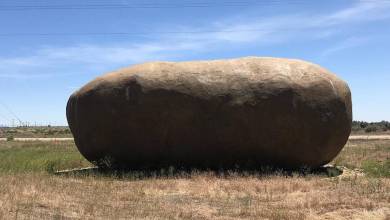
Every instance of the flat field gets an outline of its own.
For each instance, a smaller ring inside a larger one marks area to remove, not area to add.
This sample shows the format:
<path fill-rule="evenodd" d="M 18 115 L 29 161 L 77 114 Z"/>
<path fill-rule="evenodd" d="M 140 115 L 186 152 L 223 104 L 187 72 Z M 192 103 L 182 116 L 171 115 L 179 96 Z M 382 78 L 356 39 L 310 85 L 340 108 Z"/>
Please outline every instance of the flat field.
<path fill-rule="evenodd" d="M 228 170 L 220 171 L 182 171 L 169 168 L 156 171 L 105 172 L 93 170 L 73 171 L 55 175 L 56 170 L 69 169 L 92 166 L 78 152 L 72 141 L 55 143 L 39 142 L 0 142 L 0 219 L 390 219 L 390 140 L 368 140 L 364 141 L 352 140 L 332 163 L 344 171 L 342 175 L 331 177 L 324 172 L 296 171 L 297 172 L 272 171 L 264 169 L 257 171 Z"/>
<path fill-rule="evenodd" d="M 66 126 L 46 126 L 36 127 L 32 126 L 34 127 L 15 127 L 1 128 L 0 126 L 0 138 L 71 138 L 73 137 L 71 133 L 69 128 Z"/>
<path fill-rule="evenodd" d="M 31 126 L 29 127 L 0 127 L 0 138 L 31 138 L 74 138 L 68 126 Z M 361 136 L 390 135 L 390 129 L 385 128 L 381 128 L 377 124 L 374 129 L 369 130 L 369 132 L 365 131 L 365 129 L 361 128 L 353 128 L 351 135 L 354 136 Z"/>

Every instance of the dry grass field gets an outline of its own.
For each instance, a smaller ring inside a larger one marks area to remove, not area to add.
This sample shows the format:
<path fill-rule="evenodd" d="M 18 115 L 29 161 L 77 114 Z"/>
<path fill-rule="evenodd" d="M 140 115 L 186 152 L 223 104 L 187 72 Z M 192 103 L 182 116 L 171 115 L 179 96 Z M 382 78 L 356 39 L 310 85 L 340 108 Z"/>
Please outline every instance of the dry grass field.
<path fill-rule="evenodd" d="M 257 171 L 176 171 L 172 168 L 166 170 L 143 172 L 110 173 L 91 170 L 55 175 L 54 170 L 91 166 L 78 153 L 72 142 L 51 143 L 33 142 L 0 142 L 0 219 L 390 219 L 390 141 L 350 141 L 343 151 L 332 163 L 343 167 L 344 173 L 336 177 L 329 177 L 323 173 L 313 172 L 289 172 L 277 171 L 273 172 Z"/>
<path fill-rule="evenodd" d="M 17 127 L 1 128 L 0 126 L 0 138 L 50 138 L 54 137 L 59 138 L 71 138 L 72 136 L 70 129 L 66 126 L 48 126 L 44 127 Z"/>

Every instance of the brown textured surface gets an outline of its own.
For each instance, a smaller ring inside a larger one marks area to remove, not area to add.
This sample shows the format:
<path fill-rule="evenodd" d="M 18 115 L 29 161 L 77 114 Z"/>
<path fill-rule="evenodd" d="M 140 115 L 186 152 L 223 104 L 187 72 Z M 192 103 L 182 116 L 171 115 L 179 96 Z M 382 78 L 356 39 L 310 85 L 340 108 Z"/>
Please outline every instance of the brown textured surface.
<path fill-rule="evenodd" d="M 216 167 L 250 163 L 255 165 L 270 164 L 293 167 L 302 165 L 319 166 L 327 163 L 335 157 L 345 144 L 351 131 L 352 111 L 350 91 L 346 83 L 333 74 L 318 66 L 304 61 L 274 58 L 247 57 L 239 59 L 174 63 L 170 62 L 157 62 L 138 65 L 116 71 L 95 79 L 73 94 L 68 101 L 67 118 L 77 146 L 82 154 L 90 161 L 98 161 L 106 157 L 113 159 L 118 166 L 134 167 L 157 166 L 162 164 Z"/>

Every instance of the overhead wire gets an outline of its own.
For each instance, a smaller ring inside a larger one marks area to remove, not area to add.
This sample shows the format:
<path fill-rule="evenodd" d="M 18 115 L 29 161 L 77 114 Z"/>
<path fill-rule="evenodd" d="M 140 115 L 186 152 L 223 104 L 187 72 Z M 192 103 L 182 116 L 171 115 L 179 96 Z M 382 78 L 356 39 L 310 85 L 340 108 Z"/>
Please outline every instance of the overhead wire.
<path fill-rule="evenodd" d="M 163 35 L 180 34 L 193 34 L 216 33 L 226 33 L 249 32 L 261 32 L 271 30 L 264 28 L 258 29 L 243 29 L 221 30 L 214 30 L 192 31 L 166 31 L 144 32 L 90 32 L 84 33 L 80 32 L 66 33 L 14 33 L 0 33 L 0 37 L 23 36 L 43 36 L 41 37 L 50 36 L 105 36 L 109 35 L 124 36 L 139 36 L 155 34 Z M 298 28 L 281 28 L 277 30 L 289 31 L 298 30 Z M 272 29 L 273 31 L 276 29 Z"/>
<path fill-rule="evenodd" d="M 198 8 L 221 7 L 244 7 L 254 5 L 261 5 L 265 6 L 268 5 L 291 4 L 302 3 L 305 1 L 299 0 L 293 0 L 288 1 L 276 0 L 270 0 L 266 1 L 234 1 L 212 2 L 206 2 L 172 3 L 167 3 L 163 4 L 159 3 L 140 3 L 128 4 L 130 3 L 120 4 L 47 4 L 25 5 L 0 5 L 0 11 L 13 11 L 36 10 L 84 10 L 107 9 L 158 9 L 181 8 Z"/>
<path fill-rule="evenodd" d="M 108 9 L 158 9 L 181 8 L 197 8 L 220 7 L 244 7 L 254 5 L 264 5 L 262 6 L 278 5 L 297 4 L 308 3 L 308 1 L 302 0 L 291 0 L 287 1 L 279 0 L 273 0 L 261 1 L 257 0 L 251 1 L 247 0 L 245 1 L 225 1 L 203 2 L 190 2 L 170 3 L 158 3 L 154 2 L 144 3 L 124 3 L 96 4 L 51 4 L 45 4 L 34 1 L 35 4 L 17 4 L 13 1 L 13 5 L 0 4 L 0 11 L 14 11 L 37 10 L 85 10 Z M 359 2 L 390 2 L 389 0 L 363 0 Z"/>
<path fill-rule="evenodd" d="M 0 112 L 0 117 L 4 119 L 6 121 L 7 121 L 11 122 L 12 120 L 1 113 Z"/>
<path fill-rule="evenodd" d="M 1 101 L 0 100 L 0 105 L 4 107 L 3 108 L 7 110 L 11 115 L 17 119 L 20 124 L 22 124 L 22 120 L 17 116 L 15 112 L 10 109 L 6 104 Z"/>
<path fill-rule="evenodd" d="M 21 5 L 5 6 L 0 4 L 0 10 L 30 10 L 68 9 L 115 9 L 138 8 L 158 8 L 181 7 L 212 7 L 227 6 L 236 7 L 247 6 L 251 4 L 273 5 L 274 4 L 293 4 L 307 2 L 303 0 L 293 0 L 287 1 L 279 0 L 257 1 L 230 1 L 208 2 L 189 3 L 175 4 L 171 3 L 167 4 L 155 3 L 140 3 L 131 5 L 127 4 L 84 4 L 74 5 L 70 4 L 68 5 L 64 4 L 60 5 Z M 153 32 L 91 32 L 83 33 L 79 32 L 61 33 L 50 33 L 46 32 L 30 33 L 25 33 L 21 32 L 17 33 L 0 33 L 0 37 L 12 37 L 17 36 L 21 37 L 25 36 L 44 37 L 69 36 L 142 36 L 156 34 L 164 35 L 179 34 L 191 34 L 214 33 L 225 33 L 248 32 L 258 32 L 267 31 L 267 29 L 241 29 L 237 30 L 214 30 L 192 31 L 175 31 Z M 366 0 L 362 2 L 390 2 L 389 0 Z M 290 28 L 283 28 L 282 31 L 295 30 Z"/>
<path fill-rule="evenodd" d="M 247 1 L 229 1 L 207 2 L 184 2 L 180 4 L 176 3 L 168 3 L 163 4 L 159 3 L 139 3 L 130 5 L 130 4 L 77 4 L 46 5 L 42 4 L 38 5 L 10 5 L 6 6 L 0 4 L 0 10 L 47 10 L 54 9 L 52 10 L 63 9 L 65 10 L 70 9 L 116 9 L 139 8 L 150 8 L 191 7 L 217 7 L 224 6 L 235 7 L 248 6 L 252 4 L 270 5 L 279 4 L 294 4 L 307 2 L 303 0 L 295 0 L 285 1 L 281 0 L 255 1 Z M 44 37 L 67 36 L 141 36 L 155 34 L 167 35 L 174 34 L 191 34 L 214 33 L 224 33 L 247 32 L 258 32 L 267 31 L 267 29 L 247 29 L 245 30 L 242 29 L 238 30 L 215 30 L 193 31 L 176 31 L 154 32 L 97 32 L 79 33 L 75 32 L 71 33 L 50 33 L 46 32 L 30 33 L 0 33 L 0 37 L 27 36 Z M 365 0 L 365 2 L 390 2 L 389 0 Z M 293 29 L 285 29 L 289 31 Z"/>

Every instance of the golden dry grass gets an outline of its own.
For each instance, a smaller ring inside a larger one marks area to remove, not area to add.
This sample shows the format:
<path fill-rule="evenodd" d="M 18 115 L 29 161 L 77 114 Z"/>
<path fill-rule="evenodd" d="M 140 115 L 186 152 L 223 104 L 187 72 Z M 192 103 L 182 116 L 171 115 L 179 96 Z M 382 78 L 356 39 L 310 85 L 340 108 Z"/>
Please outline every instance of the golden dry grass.
<path fill-rule="evenodd" d="M 46 174 L 38 174 L 10 175 L 2 176 L 0 180 L 0 218 L 5 219 L 53 219 L 58 218 L 97 219 L 125 219 L 129 218 L 144 219 L 253 219 L 321 219 L 330 218 L 349 219 L 353 218 L 370 219 L 385 219 L 390 217 L 390 179 L 374 179 L 353 177 L 341 179 L 332 179 L 320 177 L 292 177 L 270 176 L 262 178 L 233 176 L 226 178 L 221 178 L 211 174 L 204 173 L 187 178 L 154 178 L 134 181 L 106 178 L 84 177 L 80 178 L 51 176 Z"/>
<path fill-rule="evenodd" d="M 62 126 L 55 126 L 47 127 L 49 126 L 45 126 L 41 127 L 13 127 L 5 128 L 0 127 L 0 138 L 14 137 L 15 138 L 49 138 L 54 137 L 59 138 L 64 137 L 69 138 L 67 137 L 72 137 L 72 135 L 68 127 Z"/>
<path fill-rule="evenodd" d="M 78 175 L 74 174 L 58 176 L 41 171 L 25 172 L 0 173 L 0 219 L 390 219 L 390 178 L 377 178 L 357 175 L 353 171 L 350 175 L 331 178 L 315 174 L 301 176 L 297 174 L 287 176 L 276 173 L 270 175 L 238 173 L 233 172 L 221 177 L 212 172 L 195 172 L 188 175 L 169 175 L 135 178 L 131 175 L 118 178 L 113 175 L 85 174 Z M 340 155 L 337 160 L 338 165 L 351 164 L 355 167 L 360 168 L 360 160 L 388 160 L 390 156 L 388 149 L 390 141 L 366 142 L 359 141 L 349 144 Z"/>

